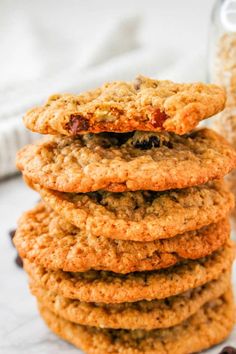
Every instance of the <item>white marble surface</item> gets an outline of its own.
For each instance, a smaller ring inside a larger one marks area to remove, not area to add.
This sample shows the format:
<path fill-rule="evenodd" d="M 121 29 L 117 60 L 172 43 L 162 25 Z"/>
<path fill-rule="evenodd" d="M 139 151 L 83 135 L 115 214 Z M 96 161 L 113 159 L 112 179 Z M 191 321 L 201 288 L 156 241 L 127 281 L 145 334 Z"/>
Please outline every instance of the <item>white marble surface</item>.
<path fill-rule="evenodd" d="M 18 177 L 4 182 L 0 182 L 0 223 L 1 227 L 0 248 L 0 278 L 1 282 L 0 295 L 0 354 L 57 354 L 64 353 L 69 354 L 81 352 L 64 342 L 60 340 L 48 330 L 38 315 L 35 302 L 28 290 L 26 277 L 22 270 L 15 266 L 14 261 L 15 251 L 11 245 L 8 235 L 8 231 L 15 227 L 17 219 L 23 211 L 31 207 L 38 200 L 38 196 L 32 191 L 25 187 L 21 179 Z M 236 346 L 236 328 L 227 343 L 207 352 L 213 354 L 219 353 L 219 349 L 226 344 Z M 236 273 L 234 279 L 234 283 L 236 283 Z M 236 284 L 234 286 L 236 291 Z"/>

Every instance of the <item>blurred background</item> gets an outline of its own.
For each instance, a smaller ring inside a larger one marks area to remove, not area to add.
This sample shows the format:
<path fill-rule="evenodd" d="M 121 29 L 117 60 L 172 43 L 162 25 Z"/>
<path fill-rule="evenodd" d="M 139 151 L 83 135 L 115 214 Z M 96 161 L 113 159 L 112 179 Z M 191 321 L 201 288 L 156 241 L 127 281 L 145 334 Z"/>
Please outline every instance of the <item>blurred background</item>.
<path fill-rule="evenodd" d="M 123 80 L 133 79 L 137 74 L 180 81 L 205 81 L 207 77 L 207 53 L 210 17 L 214 0 L 122 0 L 118 1 L 106 0 L 95 1 L 91 0 L 23 0 L 19 1 L 9 0 L 0 0 L 0 46 L 1 50 L 0 63 L 0 178 L 15 172 L 15 152 L 32 138 L 31 134 L 24 129 L 21 118 L 26 110 L 45 101 L 50 94 L 57 92 L 79 92 L 100 85 L 105 81 L 118 79 Z"/>

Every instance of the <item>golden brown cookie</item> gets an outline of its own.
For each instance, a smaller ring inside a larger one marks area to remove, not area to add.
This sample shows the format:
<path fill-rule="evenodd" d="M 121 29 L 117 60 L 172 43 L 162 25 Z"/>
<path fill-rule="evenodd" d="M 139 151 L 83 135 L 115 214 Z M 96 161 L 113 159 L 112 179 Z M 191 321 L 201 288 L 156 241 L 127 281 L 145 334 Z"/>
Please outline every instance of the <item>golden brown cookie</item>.
<path fill-rule="evenodd" d="M 236 67 L 235 63 L 236 49 L 236 36 L 234 32 L 229 32 L 223 34 L 219 39 L 217 51 L 215 60 L 214 65 L 212 68 L 212 72 L 213 76 L 212 81 L 217 83 L 225 88 L 227 99 L 226 106 L 231 105 L 235 107 L 236 101 L 236 94 L 235 96 L 236 88 Z"/>
<path fill-rule="evenodd" d="M 65 320 L 55 315 L 39 303 L 39 307 L 41 315 L 48 326 L 52 331 L 62 338 L 82 349 L 85 353 L 92 354 L 102 354 L 106 353 L 119 354 L 188 354 L 201 351 L 221 342 L 229 335 L 233 327 L 235 318 L 233 298 L 231 290 L 229 290 L 221 297 L 208 303 L 195 314 L 179 325 L 166 329 L 158 329 L 150 331 L 137 330 L 131 331 L 127 330 L 103 329 L 94 327 L 82 326 Z"/>
<path fill-rule="evenodd" d="M 226 187 L 224 181 L 214 181 L 206 184 L 183 189 L 159 192 L 149 191 L 142 191 L 118 193 L 114 193 L 102 191 L 87 193 L 65 193 L 43 188 L 39 185 L 34 185 L 27 179 L 27 183 L 39 192 L 44 201 L 64 219 L 90 234 L 96 236 L 102 236 L 114 239 L 140 241 L 152 241 L 156 239 L 168 238 L 189 231 L 198 229 L 209 224 L 218 222 L 221 219 L 226 217 L 233 208 L 234 204 L 234 200 L 233 196 Z"/>
<path fill-rule="evenodd" d="M 229 221 L 225 219 L 215 224 L 212 224 L 196 231 L 190 231 L 172 238 L 153 241 L 151 242 L 142 242 L 114 240 L 108 238 L 92 236 L 72 225 L 66 222 L 55 213 L 47 209 L 42 202 L 33 209 L 23 214 L 19 222 L 17 230 L 14 238 L 14 243 L 21 257 L 29 260 L 49 269 L 56 270 L 60 269 L 65 271 L 74 272 L 84 272 L 92 269 L 112 271 L 118 273 L 127 273 L 137 271 L 142 271 L 166 268 L 177 263 L 185 259 L 195 259 L 207 256 L 222 246 L 229 239 L 230 231 Z"/>
<path fill-rule="evenodd" d="M 204 304 L 217 298 L 224 294 L 229 287 L 230 281 L 230 273 L 224 274 L 218 279 L 210 282 L 200 287 L 188 291 L 182 294 L 161 300 L 143 301 L 131 303 L 111 304 L 95 303 L 81 302 L 77 300 L 68 299 L 49 291 L 43 289 L 31 282 L 30 287 L 32 293 L 43 306 L 47 308 L 55 314 L 69 321 L 83 325 L 92 326 L 103 328 L 128 329 L 140 329 L 149 330 L 157 328 L 166 328 L 177 325 L 185 320 L 198 311 Z"/>
<path fill-rule="evenodd" d="M 102 87 L 79 95 L 70 95 L 68 94 L 51 96 L 44 106 L 31 109 L 24 117 L 24 123 L 30 130 L 44 134 L 59 134 L 72 136 L 83 133 L 114 132 L 125 132 L 137 130 L 148 131 L 168 131 L 183 134 L 192 130 L 200 121 L 217 113 L 224 108 L 225 100 L 225 93 L 223 89 L 215 85 L 199 83 L 187 84 L 179 84 L 168 81 L 153 80 L 140 76 L 133 82 L 113 82 L 104 84 Z"/>
<path fill-rule="evenodd" d="M 177 295 L 190 289 L 195 288 L 220 277 L 223 272 L 230 270 L 235 254 L 233 244 L 229 241 L 224 248 L 214 253 L 210 256 L 194 261 L 186 261 L 173 267 L 167 269 L 156 271 L 130 273 L 125 275 L 103 271 L 90 271 L 82 273 L 72 273 L 60 271 L 51 271 L 28 261 L 24 259 L 24 268 L 30 276 L 34 283 L 43 288 L 49 290 L 67 298 L 75 299 L 87 302 L 94 302 L 113 303 L 132 302 L 144 300 L 162 299 L 171 296 Z"/>
<path fill-rule="evenodd" d="M 188 187 L 205 183 L 214 179 L 220 179 L 234 168 L 236 164 L 236 153 L 230 145 L 221 137 L 210 129 L 201 129 L 183 136 L 167 133 L 149 133 L 139 132 L 123 134 L 111 134 L 107 133 L 82 135 L 75 138 L 67 138 L 57 137 L 32 145 L 25 146 L 17 155 L 17 165 L 26 177 L 34 183 L 38 183 L 47 188 L 65 192 L 88 192 L 103 189 L 115 192 L 142 190 L 163 190 Z"/>

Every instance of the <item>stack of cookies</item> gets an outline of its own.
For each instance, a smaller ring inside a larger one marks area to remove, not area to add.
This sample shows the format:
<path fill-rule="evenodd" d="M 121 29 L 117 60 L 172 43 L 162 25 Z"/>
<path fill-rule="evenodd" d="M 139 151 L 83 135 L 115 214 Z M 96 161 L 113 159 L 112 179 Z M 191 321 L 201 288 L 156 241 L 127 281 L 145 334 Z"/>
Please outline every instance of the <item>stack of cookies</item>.
<path fill-rule="evenodd" d="M 53 332 L 88 353 L 99 354 L 113 353 L 134 354 L 188 354 L 202 350 L 222 341 L 229 335 L 234 323 L 234 308 L 230 276 L 234 255 L 234 248 L 230 239 L 230 230 L 228 216 L 234 204 L 233 198 L 223 182 L 223 177 L 236 166 L 236 154 L 226 141 L 213 131 L 206 129 L 193 130 L 200 121 L 217 113 L 224 108 L 225 92 L 217 86 L 198 83 L 182 84 L 139 77 L 132 83 L 114 82 L 81 95 L 53 95 L 43 107 L 31 109 L 24 118 L 25 125 L 32 131 L 50 135 L 34 145 L 28 145 L 18 153 L 17 164 L 29 186 L 36 190 L 42 198 L 39 204 L 21 217 L 14 240 L 16 246 L 24 262 L 24 267 L 29 276 L 31 293 L 36 297 L 41 315 Z"/>

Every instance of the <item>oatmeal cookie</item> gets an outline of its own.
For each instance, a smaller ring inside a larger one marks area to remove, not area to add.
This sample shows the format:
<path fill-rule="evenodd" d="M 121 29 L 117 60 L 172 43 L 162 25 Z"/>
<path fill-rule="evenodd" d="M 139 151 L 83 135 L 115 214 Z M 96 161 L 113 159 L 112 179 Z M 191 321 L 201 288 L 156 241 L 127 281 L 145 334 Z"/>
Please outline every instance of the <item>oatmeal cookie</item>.
<path fill-rule="evenodd" d="M 175 235 L 198 229 L 209 224 L 218 222 L 220 219 L 225 218 L 234 207 L 234 198 L 232 193 L 230 193 L 223 181 L 214 181 L 206 184 L 188 188 L 160 192 L 150 191 L 141 191 L 118 193 L 114 193 L 102 191 L 87 193 L 65 193 L 43 188 L 41 185 L 33 184 L 27 179 L 29 185 L 39 192 L 43 200 L 48 205 L 63 218 L 87 233 L 96 236 L 102 236 L 114 239 L 140 241 L 152 241 L 158 239 L 173 237 Z"/>
<path fill-rule="evenodd" d="M 65 298 L 52 292 L 43 289 L 31 282 L 30 285 L 31 292 L 43 306 L 47 308 L 55 314 L 69 321 L 80 324 L 89 326 L 93 326 L 101 328 L 128 329 L 136 329 L 151 330 L 157 328 L 166 328 L 174 326 L 182 322 L 195 313 L 208 302 L 213 300 L 223 295 L 229 287 L 230 281 L 230 274 L 224 274 L 218 279 L 210 282 L 202 286 L 188 291 L 179 295 L 167 298 L 162 300 L 144 301 L 130 303 L 112 304 L 94 303 L 82 302 Z"/>
<path fill-rule="evenodd" d="M 232 291 L 228 290 L 223 296 L 208 303 L 195 314 L 179 325 L 166 329 L 156 329 L 151 331 L 137 330 L 132 331 L 128 330 L 103 329 L 94 327 L 82 326 L 66 320 L 56 315 L 39 303 L 39 307 L 41 315 L 50 329 L 59 336 L 89 354 L 102 354 L 106 353 L 119 354 L 119 353 L 126 354 L 188 354 L 201 351 L 221 342 L 229 335 L 234 325 L 235 318 Z"/>
<path fill-rule="evenodd" d="M 167 133 L 150 133 L 139 132 L 123 134 L 106 133 L 81 135 L 76 138 L 67 138 L 57 137 L 32 145 L 28 145 L 19 151 L 17 158 L 17 166 L 29 180 L 46 188 L 53 189 L 64 192 L 89 192 L 103 189 L 115 192 L 142 190 L 164 190 L 188 187 L 206 183 L 211 180 L 221 178 L 232 170 L 236 164 L 236 153 L 233 149 L 224 139 L 210 129 L 201 129 L 184 136 Z"/>
<path fill-rule="evenodd" d="M 220 277 L 223 273 L 230 270 L 235 254 L 235 250 L 232 243 L 229 241 L 223 248 L 204 258 L 192 261 L 186 261 L 170 268 L 156 271 L 142 272 L 136 272 L 123 275 L 121 274 L 103 271 L 90 271 L 82 273 L 75 273 L 49 270 L 24 259 L 24 267 L 32 280 L 41 287 L 56 293 L 67 298 L 75 299 L 87 302 L 95 302 L 112 303 L 133 302 L 143 300 L 147 300 L 162 299 L 171 296 L 177 295 L 190 289 L 195 288 Z"/>
<path fill-rule="evenodd" d="M 102 236 L 97 237 L 87 234 L 71 224 L 66 222 L 56 214 L 50 210 L 46 209 L 42 202 L 33 209 L 23 214 L 19 222 L 18 228 L 14 237 L 14 242 L 21 257 L 26 258 L 44 267 L 52 270 L 56 270 L 60 269 L 68 272 L 84 272 L 92 269 L 112 271 L 118 273 L 128 273 L 136 271 L 143 271 L 166 268 L 175 264 L 185 259 L 195 259 L 204 257 L 210 254 L 222 246 L 229 238 L 230 232 L 230 228 L 228 220 L 223 220 L 216 224 L 212 224 L 199 230 L 187 232 L 183 234 L 167 239 L 158 240 L 150 242 L 139 242 L 107 239 Z"/>
<path fill-rule="evenodd" d="M 24 123 L 30 130 L 44 134 L 60 134 L 70 136 L 87 133 L 110 132 L 127 132 L 136 130 L 149 131 L 165 131 L 174 132 L 178 134 L 183 134 L 192 130 L 200 121 L 221 111 L 224 107 L 226 97 L 223 89 L 215 85 L 199 83 L 187 84 L 179 84 L 168 81 L 153 80 L 140 76 L 133 82 L 113 82 L 104 84 L 102 87 L 79 95 L 62 94 L 58 94 L 51 96 L 44 106 L 31 109 L 24 117 Z"/>

